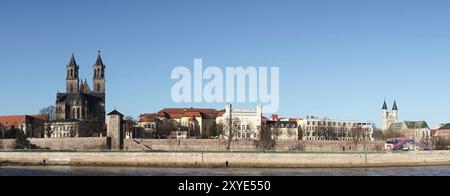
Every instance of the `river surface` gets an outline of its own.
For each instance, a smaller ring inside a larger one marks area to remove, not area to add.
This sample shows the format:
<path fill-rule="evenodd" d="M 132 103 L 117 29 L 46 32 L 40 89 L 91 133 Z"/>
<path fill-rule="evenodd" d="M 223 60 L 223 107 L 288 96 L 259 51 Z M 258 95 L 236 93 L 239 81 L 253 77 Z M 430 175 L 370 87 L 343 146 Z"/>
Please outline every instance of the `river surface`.
<path fill-rule="evenodd" d="M 84 167 L 62 166 L 0 166 L 0 176 L 450 176 L 450 166 L 428 167 L 397 167 L 375 168 L 353 168 L 331 169 L 281 169 L 241 168 L 220 168 L 216 169 L 212 168 L 157 168 L 135 167 Z"/>

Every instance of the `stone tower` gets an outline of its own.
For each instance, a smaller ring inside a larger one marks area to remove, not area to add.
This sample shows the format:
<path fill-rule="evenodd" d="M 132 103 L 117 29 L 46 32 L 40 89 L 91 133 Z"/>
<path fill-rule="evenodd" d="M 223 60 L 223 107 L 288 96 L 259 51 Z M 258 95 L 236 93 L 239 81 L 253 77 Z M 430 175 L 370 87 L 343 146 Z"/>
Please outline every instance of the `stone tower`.
<path fill-rule="evenodd" d="M 93 92 L 95 93 L 99 93 L 104 94 L 105 92 L 106 85 L 105 74 L 105 67 L 106 67 L 103 63 L 101 56 L 100 51 L 99 52 L 96 62 L 93 67 L 94 74 L 93 83 Z"/>
<path fill-rule="evenodd" d="M 67 73 L 66 82 L 66 92 L 69 93 L 75 93 L 79 91 L 79 75 L 78 73 L 79 67 L 76 62 L 75 59 L 74 54 L 72 54 L 71 58 L 66 68 Z"/>
<path fill-rule="evenodd" d="M 399 122 L 398 121 L 398 108 L 396 103 L 394 100 L 394 104 L 391 112 L 389 112 L 387 106 L 386 102 L 385 100 L 382 109 L 382 123 L 381 130 L 384 131 L 388 130 L 391 124 Z"/>
<path fill-rule="evenodd" d="M 110 141 L 110 145 L 112 150 L 119 150 L 123 149 L 124 144 L 124 140 L 123 119 L 124 114 L 123 116 L 119 111 L 115 110 L 113 111 L 107 115 L 107 137 L 108 137 Z"/>

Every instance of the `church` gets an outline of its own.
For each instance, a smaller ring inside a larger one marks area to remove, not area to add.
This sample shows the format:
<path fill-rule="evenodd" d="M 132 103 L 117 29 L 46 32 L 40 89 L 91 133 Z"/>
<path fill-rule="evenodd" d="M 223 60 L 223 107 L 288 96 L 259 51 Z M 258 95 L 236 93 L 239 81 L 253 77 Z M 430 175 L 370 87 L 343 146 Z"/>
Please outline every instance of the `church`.
<path fill-rule="evenodd" d="M 93 86 L 92 91 L 86 79 L 80 81 L 79 71 L 80 67 L 77 63 L 73 54 L 72 55 L 66 67 L 66 93 L 57 93 L 56 104 L 55 106 L 56 110 L 56 120 L 51 126 L 52 131 L 51 138 L 78 137 L 78 134 L 81 122 L 94 122 L 104 124 L 105 122 L 105 93 L 106 89 L 105 70 L 106 67 L 103 62 L 99 51 L 96 62 L 92 67 L 93 75 Z"/>

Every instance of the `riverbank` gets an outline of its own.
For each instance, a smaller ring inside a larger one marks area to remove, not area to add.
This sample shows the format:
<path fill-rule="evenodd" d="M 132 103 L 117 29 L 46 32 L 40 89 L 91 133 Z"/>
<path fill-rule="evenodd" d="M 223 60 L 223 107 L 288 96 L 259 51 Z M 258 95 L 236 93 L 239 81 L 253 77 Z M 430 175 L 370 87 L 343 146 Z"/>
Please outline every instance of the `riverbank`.
<path fill-rule="evenodd" d="M 371 153 L 367 154 L 361 153 L 260 153 L 250 152 L 246 153 L 242 152 L 237 153 L 217 152 L 0 152 L 0 165 L 42 165 L 65 166 L 110 166 L 133 167 L 165 167 L 188 168 L 224 168 L 228 167 L 235 168 L 353 168 L 376 167 L 394 167 L 417 166 L 433 166 L 450 165 L 450 152 L 444 151 L 435 151 L 431 152 L 380 153 Z"/>

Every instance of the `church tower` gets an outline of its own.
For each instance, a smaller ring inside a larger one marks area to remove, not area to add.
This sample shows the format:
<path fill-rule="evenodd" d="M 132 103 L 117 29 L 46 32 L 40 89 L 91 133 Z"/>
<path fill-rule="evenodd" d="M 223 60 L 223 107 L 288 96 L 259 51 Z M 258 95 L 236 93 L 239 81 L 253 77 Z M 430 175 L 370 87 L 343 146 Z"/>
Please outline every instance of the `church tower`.
<path fill-rule="evenodd" d="M 384 102 L 381 113 L 382 119 L 382 123 L 381 130 L 384 131 L 388 130 L 391 124 L 396 123 L 398 123 L 398 108 L 395 100 L 394 103 L 394 104 L 391 112 L 388 111 L 388 108 L 385 100 Z"/>
<path fill-rule="evenodd" d="M 74 54 L 72 54 L 71 58 L 66 68 L 67 72 L 66 83 L 66 93 L 77 93 L 79 90 L 79 74 L 78 76 L 79 67 L 76 62 L 75 59 Z"/>
<path fill-rule="evenodd" d="M 96 93 L 100 93 L 104 94 L 105 92 L 106 85 L 105 74 L 105 66 L 103 63 L 101 56 L 100 51 L 97 52 L 99 53 L 96 62 L 93 67 L 94 75 L 93 88 L 93 92 Z"/>

